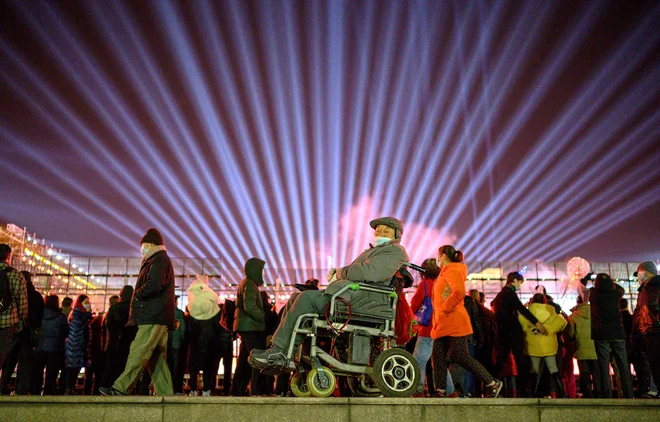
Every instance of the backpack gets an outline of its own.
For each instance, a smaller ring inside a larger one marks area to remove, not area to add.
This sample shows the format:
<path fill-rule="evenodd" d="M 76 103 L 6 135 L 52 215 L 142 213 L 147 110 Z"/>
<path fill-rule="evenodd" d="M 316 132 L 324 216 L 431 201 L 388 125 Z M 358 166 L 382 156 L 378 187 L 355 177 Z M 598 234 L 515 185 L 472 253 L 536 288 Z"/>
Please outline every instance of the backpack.
<path fill-rule="evenodd" d="M 415 314 L 415 318 L 417 322 L 420 326 L 427 327 L 431 325 L 433 310 L 432 300 L 428 295 L 426 289 L 428 283 L 424 282 L 424 293 L 425 295 L 423 301 L 418 310 Z"/>
<path fill-rule="evenodd" d="M 9 272 L 15 270 L 11 267 L 8 267 L 3 270 L 0 270 L 0 312 L 6 311 L 10 306 L 12 302 L 12 295 L 9 282 L 8 275 Z"/>
<path fill-rule="evenodd" d="M 230 332 L 233 332 L 234 319 L 234 315 L 236 307 L 235 302 L 229 299 L 225 299 L 225 302 L 220 314 L 220 325 Z"/>

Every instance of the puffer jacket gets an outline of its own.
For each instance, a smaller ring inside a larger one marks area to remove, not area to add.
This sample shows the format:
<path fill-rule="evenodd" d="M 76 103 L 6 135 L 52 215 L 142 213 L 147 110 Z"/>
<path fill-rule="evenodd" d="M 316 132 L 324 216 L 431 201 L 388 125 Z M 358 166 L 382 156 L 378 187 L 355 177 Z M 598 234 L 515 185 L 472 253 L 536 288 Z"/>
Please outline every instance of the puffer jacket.
<path fill-rule="evenodd" d="M 89 366 L 91 357 L 91 341 L 90 322 L 92 318 L 91 312 L 85 312 L 76 307 L 74 307 L 69 318 L 69 332 L 65 344 L 65 363 L 67 368 L 77 368 Z"/>
<path fill-rule="evenodd" d="M 579 360 L 596 360 L 597 356 L 594 341 L 591 337 L 591 312 L 590 305 L 586 304 L 582 304 L 575 307 L 568 320 L 569 326 L 569 335 L 576 345 L 576 349 L 574 353 L 574 357 Z"/>
<path fill-rule="evenodd" d="M 66 316 L 59 311 L 54 311 L 50 309 L 44 309 L 44 314 L 41 323 L 36 351 L 46 353 L 63 353 L 65 340 L 67 336 L 69 328 Z"/>
<path fill-rule="evenodd" d="M 589 297 L 591 308 L 592 339 L 597 340 L 611 340 L 626 339 L 619 307 L 619 302 L 624 294 L 624 289 L 608 278 L 600 279 L 596 278 L 595 287 L 591 289 Z"/>
<path fill-rule="evenodd" d="M 567 322 L 561 314 L 557 314 L 554 307 L 548 304 L 533 303 L 529 306 L 529 310 L 536 319 L 543 324 L 547 331 L 547 334 L 536 334 L 532 331 L 536 328 L 526 317 L 519 315 L 519 321 L 523 329 L 525 340 L 525 344 L 524 353 L 529 356 L 538 357 L 555 356 L 559 347 L 557 336 L 566 326 Z"/>
<path fill-rule="evenodd" d="M 465 282 L 467 278 L 467 268 L 465 264 L 459 263 L 450 263 L 443 266 L 440 273 L 433 286 L 433 327 L 431 332 L 431 336 L 434 340 L 443 337 L 461 337 L 471 335 L 473 331 L 468 313 L 465 308 L 464 299 L 466 293 L 465 288 Z"/>
<path fill-rule="evenodd" d="M 640 334 L 643 336 L 660 336 L 660 276 L 655 276 L 640 286 L 637 304 L 633 314 L 632 330 L 634 334 Z"/>
<path fill-rule="evenodd" d="M 234 317 L 233 332 L 241 332 L 265 331 L 265 317 L 263 304 L 259 288 L 263 283 L 262 272 L 266 262 L 257 258 L 250 258 L 245 265 L 245 272 L 246 276 L 239 284 L 235 301 L 236 307 Z"/>
<path fill-rule="evenodd" d="M 197 320 L 209 320 L 218 314 L 220 310 L 218 304 L 218 296 L 208 285 L 204 279 L 198 279 L 187 289 L 188 297 L 188 309 L 191 317 Z"/>

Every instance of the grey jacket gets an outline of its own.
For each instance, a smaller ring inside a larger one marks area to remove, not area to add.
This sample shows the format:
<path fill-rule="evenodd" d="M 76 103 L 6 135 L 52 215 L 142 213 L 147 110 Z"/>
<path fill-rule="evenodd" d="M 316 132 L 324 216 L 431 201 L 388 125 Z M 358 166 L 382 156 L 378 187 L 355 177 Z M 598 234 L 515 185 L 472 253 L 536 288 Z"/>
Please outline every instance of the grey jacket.
<path fill-rule="evenodd" d="M 337 269 L 337 280 L 329 285 L 325 291 L 325 295 L 332 295 L 348 284 L 355 282 L 368 281 L 389 286 L 392 278 L 403 263 L 409 260 L 407 252 L 401 244 L 400 239 L 393 239 L 392 241 L 366 250 L 357 257 L 350 265 Z"/>

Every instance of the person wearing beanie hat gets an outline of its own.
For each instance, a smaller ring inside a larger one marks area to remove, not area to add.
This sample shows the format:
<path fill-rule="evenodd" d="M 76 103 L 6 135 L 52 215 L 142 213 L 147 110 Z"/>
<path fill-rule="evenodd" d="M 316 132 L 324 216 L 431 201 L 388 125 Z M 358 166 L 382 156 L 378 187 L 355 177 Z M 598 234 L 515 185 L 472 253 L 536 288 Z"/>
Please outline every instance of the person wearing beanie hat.
<path fill-rule="evenodd" d="M 402 222 L 394 217 L 382 217 L 371 221 L 370 225 L 374 230 L 374 236 L 369 248 L 362 252 L 350 265 L 329 271 L 327 278 L 330 284 L 326 290 L 310 290 L 302 291 L 287 312 L 283 314 L 282 320 L 273 336 L 271 347 L 266 350 L 254 350 L 250 356 L 249 362 L 253 367 L 261 369 L 270 366 L 288 366 L 288 350 L 296 322 L 299 316 L 310 313 L 322 314 L 333 295 L 351 283 L 367 281 L 390 286 L 394 276 L 401 266 L 409 260 L 407 252 L 401 244 L 401 237 L 404 231 Z M 350 289 L 342 293 L 341 297 L 349 302 L 354 292 Z"/>
<path fill-rule="evenodd" d="M 101 387 L 100 392 L 104 395 L 126 395 L 131 393 L 144 369 L 149 370 L 157 395 L 173 395 L 173 384 L 166 360 L 169 328 L 175 325 L 175 317 L 174 268 L 163 243 L 163 238 L 159 231 L 152 228 L 147 231 L 140 241 L 142 257 L 140 270 L 132 298 L 128 325 L 138 325 L 137 334 L 130 347 L 130 351 L 124 371 L 111 387 Z"/>
<path fill-rule="evenodd" d="M 650 366 L 653 379 L 657 384 L 660 377 L 660 277 L 657 273 L 657 265 L 652 261 L 646 261 L 639 264 L 634 274 L 640 284 L 637 302 L 633 315 L 631 340 L 635 349 L 633 353 L 641 358 L 635 360 L 642 361 L 634 368 L 643 367 L 643 359 L 647 360 Z M 643 394 L 650 395 L 650 385 L 645 385 Z M 639 379 L 644 376 L 642 374 L 638 374 Z"/>
<path fill-rule="evenodd" d="M 245 277 L 238 286 L 235 303 L 236 307 L 233 331 L 241 338 L 241 345 L 232 384 L 231 396 L 243 396 L 247 395 L 248 382 L 250 384 L 249 395 L 260 395 L 264 384 L 261 380 L 262 376 L 257 369 L 251 368 L 248 362 L 248 356 L 253 349 L 266 347 L 266 330 L 264 306 L 259 287 L 264 284 L 263 277 L 265 262 L 258 258 L 251 258 L 246 261 L 244 271 Z"/>
<path fill-rule="evenodd" d="M 216 326 L 219 326 L 219 315 L 218 296 L 208 285 L 208 275 L 198 275 L 196 279 L 187 290 L 188 296 L 188 308 L 190 316 L 189 324 L 190 342 L 190 390 L 193 396 L 197 391 L 197 378 L 199 371 L 203 370 L 203 395 L 210 396 L 211 390 L 215 385 L 214 362 L 214 352 L 219 348 Z"/>

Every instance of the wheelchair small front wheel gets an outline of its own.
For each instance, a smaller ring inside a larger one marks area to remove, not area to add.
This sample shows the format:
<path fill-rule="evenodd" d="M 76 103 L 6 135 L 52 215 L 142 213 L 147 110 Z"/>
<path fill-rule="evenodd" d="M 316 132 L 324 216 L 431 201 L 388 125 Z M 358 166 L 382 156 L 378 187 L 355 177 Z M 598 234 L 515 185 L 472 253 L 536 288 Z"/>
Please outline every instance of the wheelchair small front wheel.
<path fill-rule="evenodd" d="M 333 372 L 328 367 L 324 367 L 322 372 L 315 368 L 310 371 L 307 376 L 307 385 L 311 394 L 315 397 L 329 397 L 334 392 L 336 385 L 336 378 Z"/>
<path fill-rule="evenodd" d="M 307 381 L 305 376 L 299 372 L 296 372 L 292 377 L 290 385 L 291 390 L 294 396 L 299 397 L 311 397 L 311 393 L 307 385 Z"/>
<path fill-rule="evenodd" d="M 374 363 L 373 374 L 373 379 L 385 397 L 409 397 L 415 394 L 420 383 L 421 377 L 421 372 L 418 364 L 413 355 L 400 348 L 391 348 L 381 353 L 376 359 Z"/>

